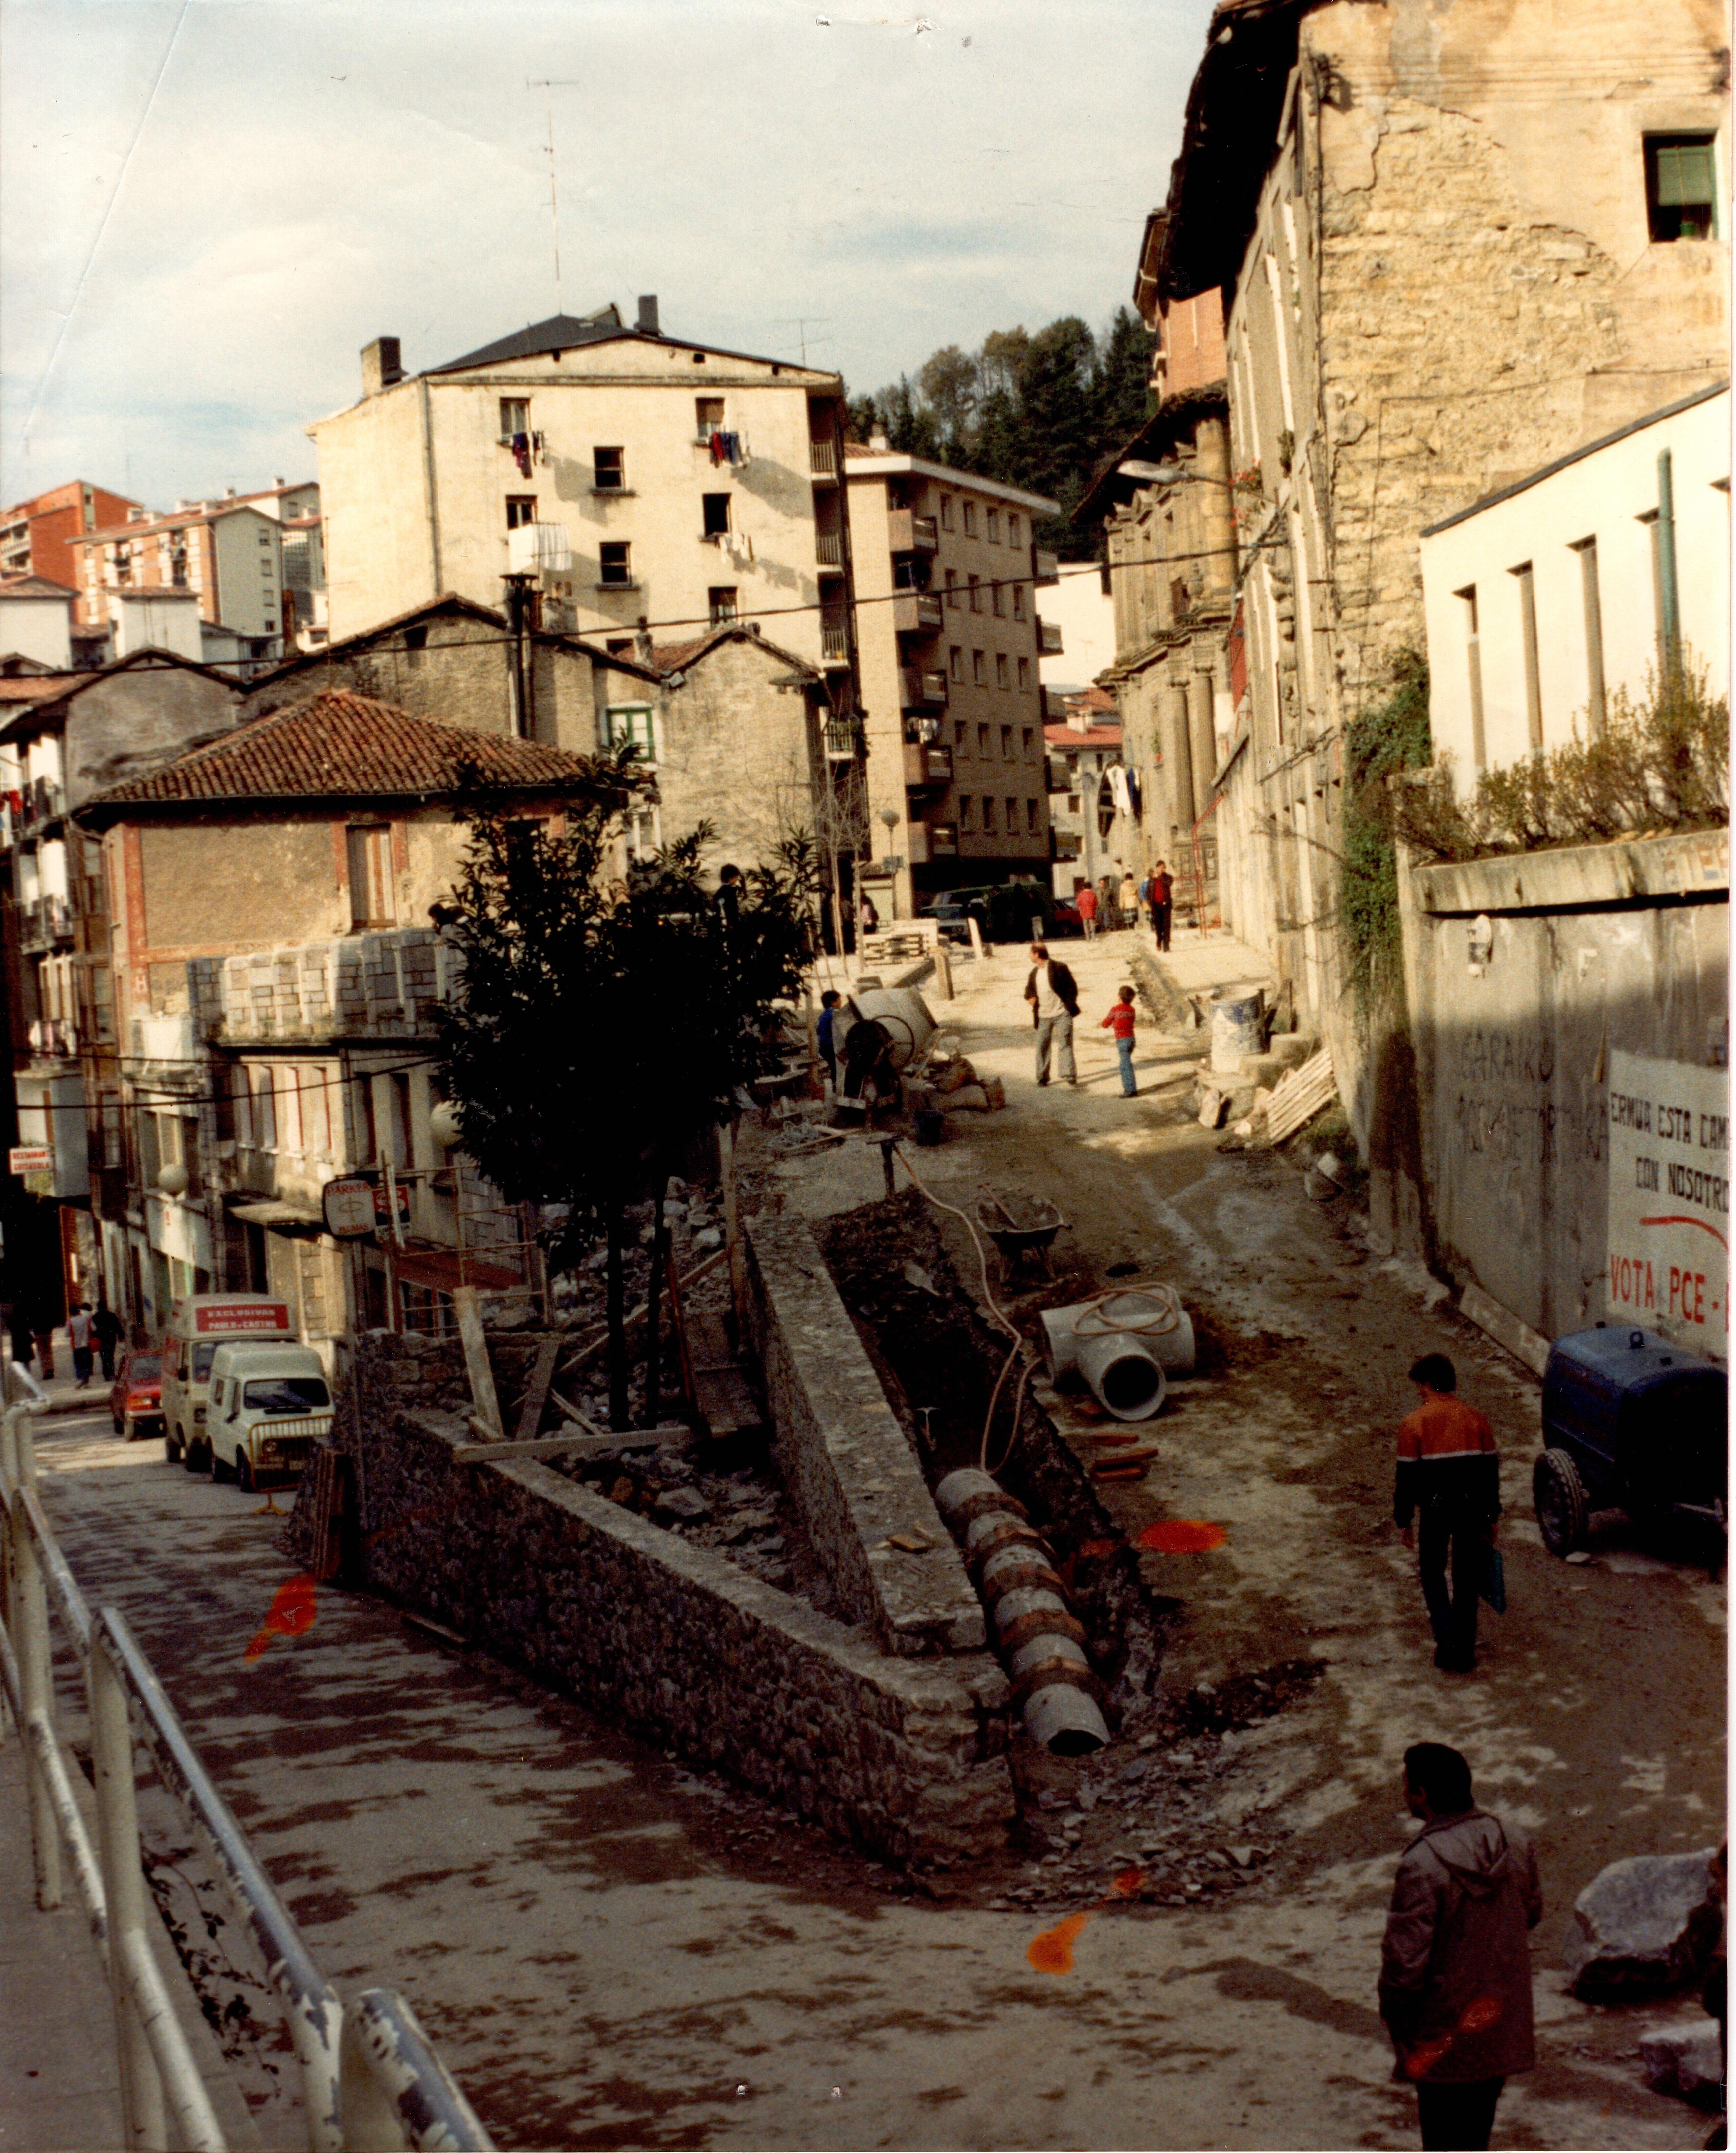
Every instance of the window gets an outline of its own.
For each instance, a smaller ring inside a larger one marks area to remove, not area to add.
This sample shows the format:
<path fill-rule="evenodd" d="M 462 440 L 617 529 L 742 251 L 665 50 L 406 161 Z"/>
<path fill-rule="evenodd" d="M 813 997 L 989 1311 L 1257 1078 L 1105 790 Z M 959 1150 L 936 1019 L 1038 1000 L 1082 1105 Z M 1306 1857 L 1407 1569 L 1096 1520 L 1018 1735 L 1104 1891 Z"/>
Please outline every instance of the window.
<path fill-rule="evenodd" d="M 979 578 L 973 573 L 968 579 L 970 611 L 973 613 L 981 613 L 981 593 Z"/>
<path fill-rule="evenodd" d="M 1021 690 L 1028 690 L 1030 685 L 1030 659 L 1021 655 L 1017 661 L 1017 685 Z"/>
<path fill-rule="evenodd" d="M 949 654 L 949 674 L 952 682 L 962 682 L 964 675 L 962 648 L 951 645 Z"/>
<path fill-rule="evenodd" d="M 723 397 L 702 396 L 695 398 L 695 418 L 696 436 L 700 441 L 708 441 L 711 434 L 724 429 L 725 415 L 725 400 Z"/>
<path fill-rule="evenodd" d="M 727 493 L 708 493 L 702 496 L 703 536 L 713 540 L 727 535 L 731 530 L 731 496 Z"/>
<path fill-rule="evenodd" d="M 624 450 L 619 447 L 596 447 L 593 451 L 593 486 L 596 491 L 622 491 L 625 488 Z"/>
<path fill-rule="evenodd" d="M 617 748 L 630 741 L 639 748 L 639 761 L 648 763 L 656 761 L 654 711 L 649 705 L 610 705 L 605 710 L 608 746 Z"/>
<path fill-rule="evenodd" d="M 1714 138 L 1711 134 L 1648 136 L 1645 138 L 1646 186 L 1650 237 L 1654 242 L 1710 239 L 1716 237 Z"/>
<path fill-rule="evenodd" d="M 1021 520 L 1017 512 L 1010 512 L 1007 518 L 1007 543 L 1016 547 L 1021 540 Z"/>
<path fill-rule="evenodd" d="M 954 530 L 953 496 L 943 493 L 939 498 L 939 523 L 942 529 L 949 532 Z"/>
<path fill-rule="evenodd" d="M 415 1163 L 411 1131 L 409 1075 L 402 1071 L 392 1071 L 387 1078 L 390 1116 L 394 1166 L 407 1169 Z"/>
<path fill-rule="evenodd" d="M 252 1119 L 256 1146 L 265 1150 L 276 1150 L 277 1142 L 276 1103 L 272 1068 L 267 1065 L 256 1065 L 248 1072 L 253 1092 Z"/>
<path fill-rule="evenodd" d="M 389 824 L 352 825 L 346 832 L 352 922 L 354 929 L 382 927 L 395 923 L 391 854 L 391 831 Z"/>
<path fill-rule="evenodd" d="M 708 588 L 708 608 L 710 622 L 715 625 L 733 621 L 736 617 L 738 587 L 733 586 Z"/>
<path fill-rule="evenodd" d="M 1035 756 L 1035 735 L 1033 727 L 1026 726 L 1021 729 L 1021 749 L 1024 757 L 1028 760 Z"/>
<path fill-rule="evenodd" d="M 1533 564 L 1528 562 L 1509 571 L 1518 583 L 1529 746 L 1533 752 L 1540 752 L 1543 745 L 1537 618 Z"/>
<path fill-rule="evenodd" d="M 1480 771 L 1486 766 L 1486 750 L 1477 588 L 1469 585 L 1454 593 L 1461 606 L 1461 616 L 1464 631 L 1474 767 Z"/>
<path fill-rule="evenodd" d="M 995 658 L 996 686 L 999 690 L 1008 690 L 1011 683 L 1009 657 L 1004 653 L 997 653 Z"/>
<path fill-rule="evenodd" d="M 982 801 L 982 830 L 986 834 L 993 834 L 996 829 L 995 810 L 995 802 L 993 797 L 985 795 Z"/>
<path fill-rule="evenodd" d="M 1000 512 L 997 508 L 990 507 L 986 512 L 986 536 L 988 542 L 998 544 L 1000 539 Z"/>
<path fill-rule="evenodd" d="M 1004 827 L 1009 836 L 1016 835 L 1018 828 L 1020 802 L 1016 797 L 1007 796 L 1005 802 L 1005 814 Z"/>
<path fill-rule="evenodd" d="M 1025 590 L 1023 583 L 1016 583 L 1012 588 L 1012 615 L 1016 619 L 1022 620 L 1026 618 Z"/>
<path fill-rule="evenodd" d="M 1004 617 L 1005 604 L 1005 592 L 1002 584 L 997 580 L 990 585 L 992 613 L 997 617 Z"/>
<path fill-rule="evenodd" d="M 962 505 L 964 533 L 968 536 L 975 537 L 977 530 L 977 516 L 975 504 L 966 500 Z"/>
<path fill-rule="evenodd" d="M 978 685 L 985 685 L 985 654 L 981 649 L 975 649 L 972 653 L 972 676 L 974 683 Z"/>
<path fill-rule="evenodd" d="M 352 1097 L 354 1149 L 350 1163 L 364 1164 L 374 1161 L 379 1157 L 371 1078 L 361 1075 L 356 1079 Z"/>
<path fill-rule="evenodd" d="M 990 754 L 990 728 L 987 723 L 980 723 L 976 729 L 976 751 L 979 756 L 986 759 Z"/>
<path fill-rule="evenodd" d="M 282 1063 L 272 1066 L 272 1080 L 277 1100 L 277 1120 L 280 1149 L 298 1154 L 303 1148 L 302 1102 L 299 1071 L 295 1064 Z"/>
<path fill-rule="evenodd" d="M 428 629 L 425 624 L 407 627 L 404 633 L 406 667 L 414 669 L 420 665 L 427 639 Z"/>
<path fill-rule="evenodd" d="M 516 435 L 527 435 L 529 431 L 529 400 L 503 397 L 499 400 L 500 440 L 504 443 L 510 443 Z"/>
<path fill-rule="evenodd" d="M 1579 557 L 1586 648 L 1588 730 L 1594 737 L 1602 731 L 1607 710 L 1597 545 L 1595 537 L 1577 542 L 1571 548 Z"/>
<path fill-rule="evenodd" d="M 328 1070 L 321 1065 L 303 1065 L 298 1071 L 304 1148 L 309 1154 L 328 1158 L 332 1154 L 331 1114 L 331 1092 Z"/>
<path fill-rule="evenodd" d="M 1000 729 L 1000 746 L 1002 759 L 1010 761 L 1013 756 L 1013 727 L 1004 724 Z"/>
<path fill-rule="evenodd" d="M 968 754 L 967 737 L 968 727 L 965 722 L 960 721 L 955 723 L 955 742 L 957 751 L 961 755 Z"/>
<path fill-rule="evenodd" d="M 958 824 L 961 831 L 972 830 L 975 826 L 975 802 L 973 797 L 961 793 L 957 796 Z"/>
<path fill-rule="evenodd" d="M 535 496 L 508 496 L 506 501 L 507 527 L 509 531 L 534 524 L 537 520 L 537 501 Z"/>
<path fill-rule="evenodd" d="M 946 603 L 955 609 L 960 604 L 956 571 L 949 568 L 944 572 Z"/>
<path fill-rule="evenodd" d="M 1036 798 L 1031 797 L 1026 802 L 1027 834 L 1036 834 L 1039 827 L 1039 802 Z"/>
<path fill-rule="evenodd" d="M 599 583 L 603 587 L 631 588 L 630 544 L 627 542 L 603 542 L 599 547 Z"/>

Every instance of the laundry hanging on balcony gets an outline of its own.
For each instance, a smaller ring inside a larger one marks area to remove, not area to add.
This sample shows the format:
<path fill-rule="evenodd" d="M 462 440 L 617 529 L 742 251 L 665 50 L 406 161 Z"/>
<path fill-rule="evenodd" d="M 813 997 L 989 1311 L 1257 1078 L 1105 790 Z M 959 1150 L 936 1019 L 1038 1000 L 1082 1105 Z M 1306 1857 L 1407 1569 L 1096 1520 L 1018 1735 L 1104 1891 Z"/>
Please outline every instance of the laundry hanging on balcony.
<path fill-rule="evenodd" d="M 531 437 L 527 432 L 517 432 L 511 437 L 511 448 L 521 475 L 527 480 L 532 475 L 532 450 Z"/>
<path fill-rule="evenodd" d="M 734 466 L 744 466 L 749 461 L 744 436 L 736 430 L 714 430 L 710 435 L 709 443 L 710 460 L 714 466 L 726 462 Z"/>

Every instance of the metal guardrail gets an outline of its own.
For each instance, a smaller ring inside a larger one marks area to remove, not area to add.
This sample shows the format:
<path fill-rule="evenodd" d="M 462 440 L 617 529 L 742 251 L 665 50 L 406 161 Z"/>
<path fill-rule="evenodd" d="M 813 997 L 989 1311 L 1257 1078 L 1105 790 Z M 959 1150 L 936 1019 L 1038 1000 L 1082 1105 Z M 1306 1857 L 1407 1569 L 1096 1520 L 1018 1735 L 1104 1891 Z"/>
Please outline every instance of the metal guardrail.
<path fill-rule="evenodd" d="M 141 1753 L 196 1832 L 262 1957 L 282 2006 L 299 2067 L 311 2153 L 402 2153 L 415 2147 L 492 2153 L 487 2135 L 403 2000 L 388 1990 L 363 1991 L 348 2009 L 323 1973 L 187 1737 L 160 1682 L 119 1610 L 90 1611 L 39 1505 L 32 1420 L 53 1407 L 26 1372 L 13 1365 L 11 1386 L 37 1393 L 0 1416 L 0 1509 L 4 1518 L 4 1621 L 0 1623 L 0 1682 L 23 1739 L 38 1906 L 49 1911 L 63 1904 L 63 1846 L 114 1995 L 127 2147 L 225 2153 L 225 2140 L 152 1948 L 135 1793 Z M 99 1847 L 93 1850 L 55 1723 L 51 1606 L 84 1667 L 89 1703 Z M 84 1398 L 59 1409 L 89 1410 Z"/>

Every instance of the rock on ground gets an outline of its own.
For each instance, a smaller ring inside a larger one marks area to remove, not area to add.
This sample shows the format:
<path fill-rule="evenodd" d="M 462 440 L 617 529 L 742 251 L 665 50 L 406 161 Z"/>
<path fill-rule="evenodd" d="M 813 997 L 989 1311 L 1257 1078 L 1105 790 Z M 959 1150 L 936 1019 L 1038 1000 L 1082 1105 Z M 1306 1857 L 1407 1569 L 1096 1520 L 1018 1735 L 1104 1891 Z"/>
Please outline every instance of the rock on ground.
<path fill-rule="evenodd" d="M 1717 2021 L 1708 2018 L 1684 2025 L 1660 2028 L 1641 2038 L 1639 2052 L 1647 2084 L 1655 2093 L 1677 2096 L 1699 2105 L 1715 2105 L 1723 2076 L 1722 2050 Z"/>
<path fill-rule="evenodd" d="M 1675 1855 L 1630 1857 L 1607 1865 L 1578 1897 L 1564 1956 L 1572 1991 L 1586 2001 L 1601 2002 L 1662 1993 L 1683 1986 L 1703 1969 L 1719 1934 L 1720 1919 L 1711 1876 L 1712 1850 Z"/>

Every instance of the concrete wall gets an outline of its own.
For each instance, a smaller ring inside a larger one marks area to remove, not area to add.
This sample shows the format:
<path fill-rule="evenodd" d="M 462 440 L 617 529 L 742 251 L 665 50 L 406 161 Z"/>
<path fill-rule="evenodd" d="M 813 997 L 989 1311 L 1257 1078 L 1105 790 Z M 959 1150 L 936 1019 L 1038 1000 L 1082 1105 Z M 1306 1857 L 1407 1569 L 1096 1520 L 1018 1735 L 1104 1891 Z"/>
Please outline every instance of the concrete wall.
<path fill-rule="evenodd" d="M 0 657 L 19 654 L 59 670 L 70 669 L 72 597 L 35 596 L 0 592 Z"/>
<path fill-rule="evenodd" d="M 229 682 L 179 665 L 140 666 L 106 673 L 78 694 L 69 705 L 64 750 L 68 807 L 74 810 L 98 792 L 125 782 L 170 758 L 224 732 L 238 722 L 242 705 Z"/>
<path fill-rule="evenodd" d="M 1695 1129 L 1686 1150 L 1718 1185 L 1652 1207 L 1659 1214 L 1701 1211 L 1706 1227 L 1661 1226 L 1650 1304 L 1611 1290 L 1611 1259 L 1633 1254 L 1611 1222 L 1625 1215 L 1625 1192 L 1612 1187 L 1612 1163 L 1632 1178 L 1611 1105 L 1636 1090 L 1666 1099 L 1723 1092 L 1728 1082 L 1728 841 L 1723 832 L 1407 870 L 1401 877 L 1413 1059 L 1382 1072 L 1392 1092 L 1415 1091 L 1420 1149 L 1373 1175 L 1371 1207 L 1377 1234 L 1430 1256 L 1462 1285 L 1474 1281 L 1545 1339 L 1618 1316 L 1642 1321 L 1721 1357 L 1728 1356 L 1727 1291 L 1703 1291 L 1697 1318 L 1670 1307 L 1669 1270 L 1687 1265 L 1705 1276 L 1728 1263 L 1728 1128 Z M 1676 1079 L 1618 1085 L 1625 1056 L 1673 1069 Z M 1486 960 L 1474 965 L 1471 935 L 1483 918 L 1493 932 Z"/>
<path fill-rule="evenodd" d="M 1039 677 L 1045 687 L 1086 687 L 1113 662 L 1116 653 L 1112 601 L 1104 590 L 1101 569 L 1096 562 L 1061 564 L 1057 583 L 1038 589 L 1036 601 L 1040 618 L 1053 623 L 1061 629 L 1062 651 L 1039 659 Z"/>
<path fill-rule="evenodd" d="M 1421 555 L 1430 669 L 1430 725 L 1436 752 L 1450 754 L 1461 792 L 1472 790 L 1479 766 L 1510 764 L 1533 749 L 1520 566 L 1532 570 L 1540 743 L 1546 750 L 1594 729 L 1592 628 L 1586 602 L 1587 576 L 1593 578 L 1599 628 L 1596 658 L 1607 697 L 1621 689 L 1638 698 L 1658 668 L 1662 625 L 1653 557 L 1661 452 L 1671 453 L 1681 637 L 1691 659 L 1705 664 L 1714 694 L 1728 690 L 1730 403 L 1728 390 L 1632 431 L 1518 491 L 1423 537 Z M 1482 737 L 1478 739 L 1473 705 L 1473 663 L 1481 700 Z"/>
<path fill-rule="evenodd" d="M 191 589 L 181 592 L 151 590 L 118 590 L 109 594 L 109 611 L 114 627 L 113 654 L 117 660 L 145 649 L 165 650 L 199 664 L 204 657 L 204 638 L 198 594 Z"/>
<path fill-rule="evenodd" d="M 474 1438 L 450 1407 L 464 1395 L 457 1349 L 415 1336 L 369 1332 L 358 1340 L 354 1376 L 340 1397 L 337 1440 L 360 1461 L 366 1504 L 361 1573 L 366 1582 L 425 1612 L 687 1758 L 723 1769 L 836 1833 L 899 1861 L 967 1855 L 996 1844 L 1015 1813 L 1005 1752 L 1008 1684 L 986 1653 L 938 1661 L 882 1655 L 867 1631 L 838 1622 L 533 1461 L 455 1465 L 452 1446 Z M 308 1501 L 303 1496 L 296 1524 L 305 1534 Z"/>

